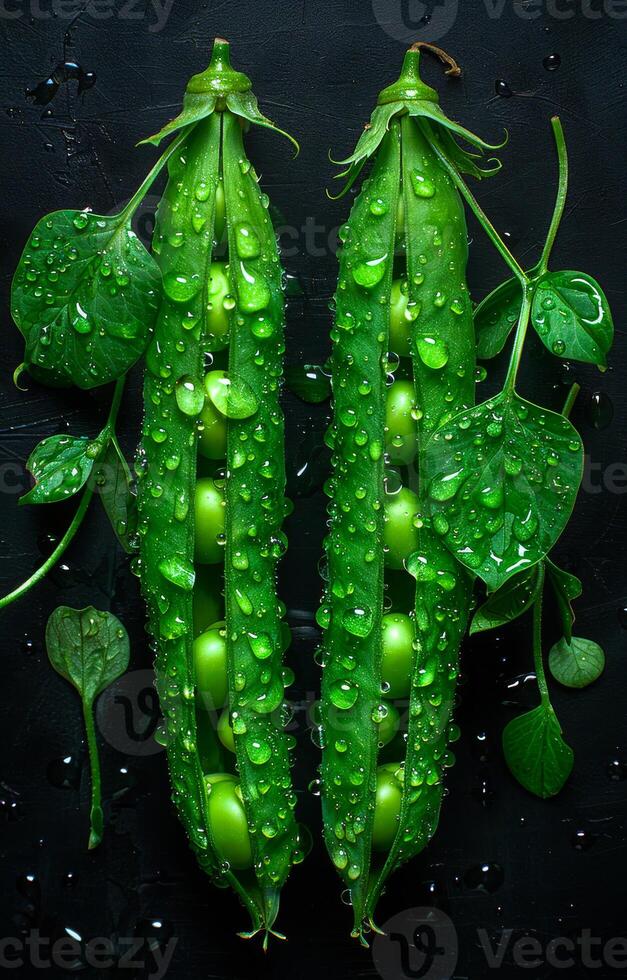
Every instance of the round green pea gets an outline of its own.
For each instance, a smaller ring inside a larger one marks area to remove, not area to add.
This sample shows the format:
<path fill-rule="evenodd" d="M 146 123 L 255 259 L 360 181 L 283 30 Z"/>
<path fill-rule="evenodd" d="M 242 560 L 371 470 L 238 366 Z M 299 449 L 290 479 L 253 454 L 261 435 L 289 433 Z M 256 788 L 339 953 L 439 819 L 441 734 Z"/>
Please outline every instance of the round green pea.
<path fill-rule="evenodd" d="M 385 564 L 394 569 L 402 569 L 404 560 L 417 550 L 419 541 L 417 528 L 414 526 L 413 519 L 420 509 L 420 502 L 415 493 L 407 488 L 402 488 L 396 493 L 386 495 L 384 507 L 385 517 L 383 536 L 386 548 L 385 557 Z"/>
<path fill-rule="evenodd" d="M 386 715 L 378 726 L 378 740 L 380 745 L 384 746 L 390 743 L 397 733 L 400 726 L 400 715 L 397 709 L 393 704 L 386 705 L 388 710 Z"/>
<path fill-rule="evenodd" d="M 224 632 L 219 629 L 209 629 L 194 640 L 193 647 L 193 663 L 197 690 L 202 694 L 202 702 L 208 711 L 221 708 L 226 704 L 228 691 L 227 660 L 227 647 Z"/>
<path fill-rule="evenodd" d="M 212 262 L 209 268 L 207 291 L 207 311 L 206 324 L 207 332 L 223 345 L 227 342 L 230 327 L 229 312 L 225 305 L 225 301 L 231 293 L 231 286 L 226 263 L 222 262 Z"/>
<path fill-rule="evenodd" d="M 387 614 L 382 617 L 382 652 L 381 675 L 384 688 L 384 697 L 392 699 L 408 698 L 410 692 L 413 655 L 414 631 L 413 621 L 408 615 L 396 612 Z"/>
<path fill-rule="evenodd" d="M 207 806 L 209 826 L 212 838 L 217 850 L 234 870 L 244 870 L 250 868 L 253 862 L 252 850 L 246 814 L 241 795 L 239 783 L 227 777 L 217 781 L 210 776 Z"/>
<path fill-rule="evenodd" d="M 217 486 L 212 478 L 199 478 L 196 484 L 194 501 L 195 519 L 195 560 L 201 564 L 214 564 L 223 561 L 224 551 L 218 540 L 219 536 L 224 534 L 225 522 L 225 500 L 223 490 Z"/>
<path fill-rule="evenodd" d="M 235 751 L 234 735 L 229 718 L 229 713 L 228 709 L 222 712 L 218 721 L 217 728 L 217 733 L 221 743 L 228 751 L 234 753 Z"/>
<path fill-rule="evenodd" d="M 402 798 L 401 785 L 389 769 L 381 767 L 377 770 L 377 776 L 374 817 L 372 833 L 372 847 L 379 851 L 388 851 L 393 844 L 398 828 Z"/>
<path fill-rule="evenodd" d="M 386 450 L 391 463 L 407 464 L 415 457 L 417 444 L 416 429 L 416 423 L 412 415 L 415 403 L 414 385 L 408 380 L 397 380 L 387 389 L 385 422 L 386 430 Z"/>
<path fill-rule="evenodd" d="M 407 279 L 398 279 L 393 281 L 390 296 L 389 345 L 391 350 L 400 356 L 405 357 L 410 356 L 411 320 L 407 318 L 408 298 Z"/>

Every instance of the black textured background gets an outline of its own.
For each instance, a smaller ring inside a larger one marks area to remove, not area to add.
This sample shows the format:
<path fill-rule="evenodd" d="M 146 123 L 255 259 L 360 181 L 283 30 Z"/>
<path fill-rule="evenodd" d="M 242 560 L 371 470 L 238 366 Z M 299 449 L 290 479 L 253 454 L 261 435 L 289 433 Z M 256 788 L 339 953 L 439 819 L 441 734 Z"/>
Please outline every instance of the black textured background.
<path fill-rule="evenodd" d="M 603 678 L 585 693 L 553 688 L 554 703 L 577 758 L 574 773 L 562 795 L 548 803 L 531 797 L 508 776 L 499 750 L 500 731 L 518 707 L 535 702 L 527 621 L 467 645 L 459 721 L 463 731 L 438 834 L 426 853 L 395 876 L 380 907 L 381 922 L 403 908 L 434 904 L 454 919 L 460 947 L 456 977 L 610 977 L 619 971 L 588 966 L 487 969 L 476 928 L 548 940 L 589 930 L 604 941 L 627 932 L 624 910 L 627 803 L 625 509 L 625 365 L 622 183 L 625 157 L 623 91 L 625 22 L 620 3 L 560 0 L 550 3 L 483 2 L 420 4 L 409 0 L 177 1 L 162 25 L 151 1 L 56 4 L 46 0 L 8 0 L 0 6 L 0 87 L 2 351 L 0 478 L 3 592 L 32 572 L 70 519 L 72 506 L 17 509 L 25 460 L 36 441 L 56 432 L 95 433 L 106 409 L 108 394 L 12 388 L 11 373 L 21 358 L 21 343 L 8 309 L 9 281 L 30 228 L 45 211 L 87 205 L 106 213 L 128 199 L 155 157 L 153 149 L 132 147 L 176 113 L 188 77 L 205 66 L 214 34 L 231 39 L 235 65 L 250 73 L 263 109 L 302 141 L 302 153 L 293 161 L 287 144 L 269 134 L 252 132 L 248 145 L 272 202 L 291 226 L 321 225 L 314 244 L 324 243 L 345 216 L 348 201 L 332 202 L 323 194 L 332 172 L 326 151 L 339 155 L 351 148 L 381 86 L 398 75 L 405 39 L 438 39 L 465 67 L 461 81 L 446 80 L 434 61 L 424 65 L 448 112 L 490 139 L 509 129 L 503 172 L 476 192 L 518 256 L 530 265 L 538 253 L 552 208 L 556 172 L 548 118 L 559 111 L 567 134 L 572 172 L 569 200 L 553 264 L 584 269 L 601 280 L 614 309 L 617 337 L 608 374 L 575 365 L 568 370 L 530 340 L 520 390 L 557 409 L 573 377 L 584 386 L 572 418 L 583 434 L 590 463 L 588 482 L 556 554 L 585 583 L 575 630 L 602 643 L 609 661 Z M 212 888 L 198 871 L 170 805 L 163 753 L 140 756 L 148 743 L 133 740 L 133 731 L 151 721 L 148 648 L 137 586 L 97 504 L 64 561 L 37 590 L 2 614 L 0 939 L 34 931 L 56 939 L 70 929 L 87 938 L 168 935 L 178 939 L 168 978 L 350 978 L 378 976 L 370 954 L 348 938 L 349 912 L 341 903 L 339 883 L 319 845 L 285 888 L 280 922 L 291 941 L 273 944 L 268 956 L 233 936 L 246 922 L 235 898 Z M 97 853 L 86 853 L 88 779 L 78 699 L 48 664 L 41 644 L 46 618 L 58 602 L 114 609 L 132 636 L 132 674 L 119 704 L 100 709 L 105 731 L 127 739 L 128 753 L 101 739 L 108 833 Z M 283 593 L 296 634 L 289 660 L 299 676 L 292 693 L 301 710 L 317 687 L 312 616 L 320 590 L 316 571 L 324 525 L 322 436 L 327 406 L 313 410 L 286 393 L 290 489 L 297 502 L 283 572 Z M 322 361 L 325 357 L 336 259 L 328 247 L 313 255 L 301 233 L 287 267 L 303 291 L 289 303 L 288 362 Z M 298 709 L 301 749 L 296 774 L 302 813 L 318 835 L 319 801 L 309 790 L 317 756 Z M 472 221 L 472 293 L 480 298 L 504 273 Z M 130 454 L 137 435 L 141 375 L 135 370 L 125 398 L 120 435 Z M 83 972 L 85 976 L 146 977 L 155 966 L 144 954 L 144 968 Z M 55 70 L 63 81 L 46 107 L 41 83 Z M 40 976 L 29 957 L 12 976 Z M 140 217 L 144 231 L 150 227 L 149 208 Z M 383 980 L 403 980 L 400 966 Z M 135 711 L 125 728 L 124 704 Z M 495 387 L 491 375 L 479 397 Z"/>

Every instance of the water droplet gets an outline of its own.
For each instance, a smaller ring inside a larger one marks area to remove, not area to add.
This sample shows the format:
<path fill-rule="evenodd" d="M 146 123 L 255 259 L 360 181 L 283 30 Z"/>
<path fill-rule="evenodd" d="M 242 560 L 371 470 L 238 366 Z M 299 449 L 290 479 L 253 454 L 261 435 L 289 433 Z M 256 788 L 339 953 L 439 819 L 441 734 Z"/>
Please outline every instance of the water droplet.
<path fill-rule="evenodd" d="M 561 63 L 561 56 L 557 53 L 553 53 L 543 58 L 543 67 L 548 71 L 555 71 L 560 67 Z"/>
<path fill-rule="evenodd" d="M 203 408 L 205 400 L 205 393 L 201 383 L 195 380 L 189 375 L 185 375 L 177 381 L 175 389 L 175 396 L 178 407 L 185 415 L 192 416 L 198 416 Z"/>
<path fill-rule="evenodd" d="M 359 694 L 357 686 L 349 680 L 337 680 L 331 685 L 329 693 L 330 700 L 338 709 L 347 710 L 354 706 L 358 698 Z"/>
<path fill-rule="evenodd" d="M 173 301 L 179 303 L 187 303 L 197 294 L 201 286 L 201 281 L 200 276 L 196 275 L 189 276 L 183 273 L 177 273 L 172 271 L 165 274 L 163 281 L 163 289 L 167 296 Z"/>
<path fill-rule="evenodd" d="M 494 87 L 496 95 L 504 98 L 508 98 L 512 97 L 514 93 L 506 81 L 499 79 L 495 81 Z"/>
<path fill-rule="evenodd" d="M 387 254 L 380 257 L 360 262 L 353 267 L 352 274 L 356 283 L 366 289 L 372 289 L 380 282 L 385 274 L 387 266 L 386 267 Z"/>
<path fill-rule="evenodd" d="M 434 370 L 438 370 L 444 367 L 448 361 L 449 356 L 448 347 L 445 341 L 437 337 L 426 336 L 417 338 L 416 344 L 418 353 L 421 359 L 426 366 Z"/>
<path fill-rule="evenodd" d="M 347 631 L 353 635 L 362 638 L 367 637 L 373 628 L 374 620 L 373 610 L 369 606 L 357 607 L 345 609 L 342 616 L 342 624 Z"/>
<path fill-rule="evenodd" d="M 420 198 L 432 198 L 435 194 L 435 187 L 433 183 L 421 173 L 418 170 L 414 169 L 411 174 L 412 187 L 416 196 Z"/>

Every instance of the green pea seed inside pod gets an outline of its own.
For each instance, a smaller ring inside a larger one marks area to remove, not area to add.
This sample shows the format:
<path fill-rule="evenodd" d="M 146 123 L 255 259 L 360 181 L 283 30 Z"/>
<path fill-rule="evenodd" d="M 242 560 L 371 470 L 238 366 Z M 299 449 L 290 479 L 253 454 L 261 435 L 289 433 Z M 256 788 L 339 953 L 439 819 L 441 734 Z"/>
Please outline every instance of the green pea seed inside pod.
<path fill-rule="evenodd" d="M 229 316 L 235 305 L 227 264 L 222 262 L 212 262 L 209 269 L 207 291 L 207 333 L 206 338 L 212 350 L 219 350 L 226 346 L 228 342 L 230 321 Z"/>
<path fill-rule="evenodd" d="M 199 478 L 195 486 L 194 502 L 195 530 L 195 560 L 200 564 L 216 564 L 224 560 L 225 509 L 226 505 L 224 489 L 217 485 L 215 478 Z"/>
<path fill-rule="evenodd" d="M 404 613 L 393 612 L 382 616 L 382 659 L 381 666 L 382 688 L 385 697 L 392 700 L 397 699 L 407 698 L 410 692 L 412 669 L 415 648 L 414 625 L 412 618 Z"/>
<path fill-rule="evenodd" d="M 244 806 L 239 782 L 228 774 L 218 773 L 213 775 L 208 775 L 205 780 L 207 795 L 209 825 L 213 840 L 222 857 L 234 870 L 247 870 L 253 865 L 253 857 L 245 807 Z"/>
<path fill-rule="evenodd" d="M 376 788 L 374 817 L 372 835 L 372 845 L 377 851 L 384 852 L 388 851 L 393 843 L 398 829 L 402 798 L 402 784 L 389 768 L 379 767 L 376 777 Z"/>
<path fill-rule="evenodd" d="M 385 562 L 391 569 L 401 569 L 407 558 L 417 550 L 419 541 L 418 530 L 415 523 L 420 510 L 420 500 L 414 492 L 405 486 L 396 492 L 385 494 L 384 506 L 385 518 L 383 537 L 385 552 Z"/>
<path fill-rule="evenodd" d="M 386 452 L 391 463 L 411 464 L 415 457 L 416 451 L 415 398 L 414 387 L 412 381 L 397 380 L 387 389 L 385 422 L 386 430 Z"/>

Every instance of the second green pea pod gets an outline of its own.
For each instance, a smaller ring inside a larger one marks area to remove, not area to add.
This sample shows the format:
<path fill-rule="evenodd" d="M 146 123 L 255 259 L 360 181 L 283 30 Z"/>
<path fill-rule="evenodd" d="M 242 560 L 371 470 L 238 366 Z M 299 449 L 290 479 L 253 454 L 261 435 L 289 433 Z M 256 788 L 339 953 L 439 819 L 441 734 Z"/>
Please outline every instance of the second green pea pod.
<path fill-rule="evenodd" d="M 341 175 L 350 187 L 371 158 L 372 168 L 339 235 L 342 243 L 332 342 L 333 421 L 328 435 L 334 469 L 328 485 L 330 528 L 325 544 L 327 568 L 325 592 L 318 618 L 323 634 L 320 661 L 323 665 L 321 719 L 323 752 L 321 772 L 325 842 L 332 861 L 349 891 L 354 917 L 353 934 L 365 943 L 383 885 L 391 872 L 423 849 L 437 828 L 446 768 L 452 764 L 453 710 L 460 647 L 472 601 L 472 578 L 446 550 L 428 515 L 423 494 L 423 446 L 435 428 L 474 402 L 475 346 L 471 303 L 466 284 L 467 234 L 462 201 L 438 157 L 441 152 L 459 171 L 483 177 L 499 166 L 478 167 L 487 144 L 452 121 L 440 110 L 437 93 L 420 79 L 418 45 L 407 51 L 399 80 L 382 91 L 371 119 Z M 462 149 L 456 137 L 475 147 L 475 154 Z"/>

